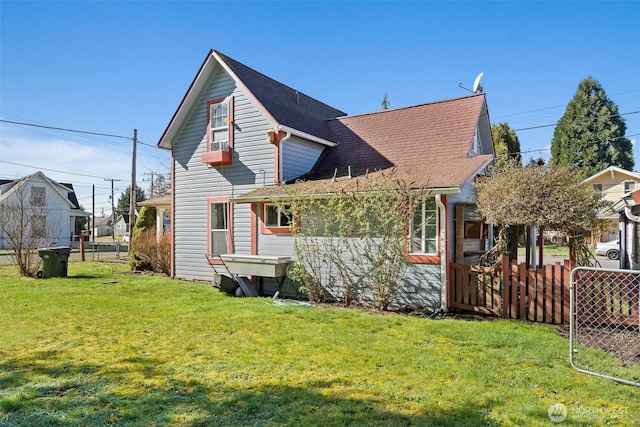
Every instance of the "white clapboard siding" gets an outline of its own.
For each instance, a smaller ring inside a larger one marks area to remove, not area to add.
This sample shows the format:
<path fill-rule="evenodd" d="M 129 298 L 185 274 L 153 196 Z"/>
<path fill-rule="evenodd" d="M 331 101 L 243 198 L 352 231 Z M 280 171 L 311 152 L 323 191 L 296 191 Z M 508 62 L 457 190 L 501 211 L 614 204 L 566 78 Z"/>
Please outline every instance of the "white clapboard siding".
<path fill-rule="evenodd" d="M 208 199 L 219 197 L 237 197 L 257 188 L 274 184 L 277 179 L 275 175 L 275 147 L 268 142 L 267 134 L 273 127 L 262 111 L 235 83 L 220 67 L 211 77 L 174 140 L 174 195 L 175 201 L 174 224 L 174 237 L 175 277 L 193 280 L 212 280 L 212 270 L 205 257 L 208 251 L 207 238 L 209 232 L 208 217 Z M 207 151 L 207 100 L 233 96 L 234 104 L 234 137 L 233 160 L 231 165 L 212 167 L 202 163 L 201 156 Z M 309 171 L 323 149 L 321 145 L 293 137 L 285 144 L 289 150 L 283 152 L 283 169 L 297 176 Z M 229 252 L 251 254 L 251 204 L 233 204 L 233 246 Z M 291 255 L 293 250 L 292 238 L 288 236 L 262 236 L 257 229 L 260 254 Z"/>
<path fill-rule="evenodd" d="M 283 165 L 283 180 L 288 181 L 294 179 L 309 172 L 317 161 L 325 146 L 292 136 L 289 140 L 285 141 L 282 145 Z"/>
<path fill-rule="evenodd" d="M 272 183 L 274 174 L 273 147 L 267 140 L 267 132 L 271 127 L 270 123 L 227 74 L 220 70 L 213 75 L 178 136 L 174 145 L 174 195 L 175 199 L 174 232 L 175 275 L 179 278 L 195 280 L 212 280 L 213 274 L 205 256 L 208 252 L 207 237 L 209 232 L 208 215 L 208 199 L 218 197 L 229 197 L 238 196 L 263 185 L 262 177 L 266 176 L 267 184 Z M 206 152 L 207 100 L 234 96 L 234 146 L 233 161 L 231 165 L 212 167 L 202 163 L 201 156 Z M 234 205 L 233 236 L 234 247 L 230 251 L 250 253 L 250 205 Z"/>

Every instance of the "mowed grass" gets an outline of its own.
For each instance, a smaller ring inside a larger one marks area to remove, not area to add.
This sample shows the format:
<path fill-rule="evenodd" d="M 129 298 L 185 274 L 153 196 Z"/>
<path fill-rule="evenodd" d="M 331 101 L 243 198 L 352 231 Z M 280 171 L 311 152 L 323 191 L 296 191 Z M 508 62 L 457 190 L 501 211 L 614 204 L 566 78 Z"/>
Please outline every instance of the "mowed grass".
<path fill-rule="evenodd" d="M 69 266 L 69 278 L 25 279 L 17 277 L 13 268 L 0 267 L 0 426 L 96 426 L 101 425 L 138 426 L 419 426 L 552 425 L 547 412 L 551 405 L 562 403 L 570 411 L 563 425 L 638 425 L 640 421 L 640 389 L 578 373 L 568 365 L 568 341 L 558 336 L 552 327 L 511 321 L 470 322 L 451 319 L 435 320 L 390 314 L 374 314 L 352 309 L 284 307 L 273 304 L 270 298 L 233 298 L 206 284 L 127 274 L 125 265 L 77 261 Z"/>

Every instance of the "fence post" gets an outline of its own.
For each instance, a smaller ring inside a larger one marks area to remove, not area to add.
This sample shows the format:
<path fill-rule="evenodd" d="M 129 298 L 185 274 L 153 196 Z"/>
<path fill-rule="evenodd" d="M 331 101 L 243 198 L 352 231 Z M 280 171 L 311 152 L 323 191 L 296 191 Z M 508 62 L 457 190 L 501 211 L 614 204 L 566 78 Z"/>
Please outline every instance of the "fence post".
<path fill-rule="evenodd" d="M 511 264 L 510 260 L 508 256 L 503 256 L 502 263 L 502 298 L 500 310 L 501 317 L 506 318 L 510 317 L 510 305 L 509 292 L 510 282 L 509 277 L 511 268 Z"/>
<path fill-rule="evenodd" d="M 570 324 L 570 294 L 571 276 L 571 272 L 575 265 L 568 259 L 564 259 L 564 271 L 562 287 L 562 296 L 563 300 L 562 305 L 562 324 Z"/>

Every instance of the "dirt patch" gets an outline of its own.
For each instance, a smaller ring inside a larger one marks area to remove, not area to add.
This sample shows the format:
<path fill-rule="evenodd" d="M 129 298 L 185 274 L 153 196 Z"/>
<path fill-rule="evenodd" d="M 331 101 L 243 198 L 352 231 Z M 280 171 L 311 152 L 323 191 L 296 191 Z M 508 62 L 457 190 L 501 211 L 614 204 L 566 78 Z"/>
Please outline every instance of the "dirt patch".
<path fill-rule="evenodd" d="M 586 346 L 603 350 L 615 357 L 627 363 L 636 364 L 640 364 L 640 333 L 637 328 L 621 329 L 614 329 L 605 327 L 599 328 L 590 327 L 592 328 L 580 328 L 577 342 Z M 556 327 L 558 334 L 563 337 L 569 339 L 569 325 L 561 325 Z"/>

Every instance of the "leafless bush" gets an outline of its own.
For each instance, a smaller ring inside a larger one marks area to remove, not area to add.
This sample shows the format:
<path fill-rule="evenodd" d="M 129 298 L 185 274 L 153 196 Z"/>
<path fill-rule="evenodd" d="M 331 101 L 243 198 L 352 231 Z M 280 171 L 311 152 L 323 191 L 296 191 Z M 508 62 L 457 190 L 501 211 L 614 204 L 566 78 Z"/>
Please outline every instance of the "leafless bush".
<path fill-rule="evenodd" d="M 167 231 L 163 233 L 159 241 L 156 239 L 156 235 L 154 231 L 148 230 L 136 236 L 132 243 L 135 254 L 142 262 L 142 264 L 148 264 L 153 271 L 170 274 L 171 237 Z"/>
<path fill-rule="evenodd" d="M 41 261 L 38 255 L 37 247 L 47 246 L 58 238 L 53 233 L 58 229 L 51 219 L 44 195 L 39 198 L 34 198 L 30 191 L 31 187 L 25 185 L 17 186 L 13 195 L 0 206 L 0 237 L 4 238 L 12 252 L 10 256 L 13 264 L 17 267 L 21 276 L 35 277 L 41 265 Z"/>

